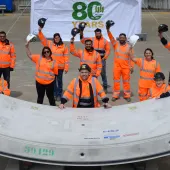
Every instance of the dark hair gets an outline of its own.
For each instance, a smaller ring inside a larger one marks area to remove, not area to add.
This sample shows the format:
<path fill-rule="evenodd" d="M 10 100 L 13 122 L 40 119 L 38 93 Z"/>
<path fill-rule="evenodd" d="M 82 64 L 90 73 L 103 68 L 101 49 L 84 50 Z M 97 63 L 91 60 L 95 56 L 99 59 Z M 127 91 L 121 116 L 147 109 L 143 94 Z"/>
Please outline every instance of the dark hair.
<path fill-rule="evenodd" d="M 152 54 L 152 55 L 151 59 L 154 60 L 154 56 L 153 58 L 154 53 L 153 53 L 152 49 L 148 48 L 146 50 L 145 48 L 144 54 L 145 56 L 146 51 L 150 51 Z"/>
<path fill-rule="evenodd" d="M 94 42 L 90 39 L 86 39 L 85 42 L 85 43 L 89 42 L 93 43 Z"/>
<path fill-rule="evenodd" d="M 54 39 L 56 36 L 60 37 L 60 41 L 59 41 L 58 45 L 62 45 L 63 43 L 62 39 L 59 33 L 55 33 L 53 36 Z"/>
<path fill-rule="evenodd" d="M 102 32 L 101 29 L 98 28 L 93 32 L 97 33 L 95 32 L 100 32 L 101 33 Z"/>
<path fill-rule="evenodd" d="M 6 37 L 6 33 L 4 31 L 0 31 L 0 34 L 4 34 Z"/>
<path fill-rule="evenodd" d="M 124 33 L 122 33 L 118 35 L 120 36 L 118 37 L 122 36 L 126 37 L 126 34 Z"/>
<path fill-rule="evenodd" d="M 51 58 L 52 53 L 51 49 L 47 46 L 45 46 L 44 48 L 43 46 L 42 53 L 42 57 L 46 57 L 44 55 L 44 51 L 47 50 L 51 51 L 50 52 L 50 56 L 52 61 L 52 56 Z"/>

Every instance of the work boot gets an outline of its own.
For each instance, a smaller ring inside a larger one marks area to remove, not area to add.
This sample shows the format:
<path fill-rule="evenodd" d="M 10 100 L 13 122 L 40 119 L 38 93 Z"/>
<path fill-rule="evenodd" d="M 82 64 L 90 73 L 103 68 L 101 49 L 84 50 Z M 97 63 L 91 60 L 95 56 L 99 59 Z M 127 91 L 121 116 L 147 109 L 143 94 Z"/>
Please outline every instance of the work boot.
<path fill-rule="evenodd" d="M 124 98 L 127 102 L 131 102 L 131 98 Z"/>
<path fill-rule="evenodd" d="M 56 99 L 56 101 L 60 102 L 61 101 L 61 97 L 59 95 Z"/>
<path fill-rule="evenodd" d="M 107 94 L 108 93 L 107 88 L 108 87 L 103 87 L 105 93 Z"/>
<path fill-rule="evenodd" d="M 112 97 L 112 100 L 114 103 L 117 99 L 118 101 L 118 98 Z"/>

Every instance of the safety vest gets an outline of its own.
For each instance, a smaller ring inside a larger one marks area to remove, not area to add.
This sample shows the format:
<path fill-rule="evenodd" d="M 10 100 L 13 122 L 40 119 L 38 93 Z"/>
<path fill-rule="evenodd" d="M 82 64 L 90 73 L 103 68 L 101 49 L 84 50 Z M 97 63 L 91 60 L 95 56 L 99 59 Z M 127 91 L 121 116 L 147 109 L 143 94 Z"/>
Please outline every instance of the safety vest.
<path fill-rule="evenodd" d="M 94 37 L 92 37 L 91 40 L 93 41 L 93 45 L 94 49 L 95 50 L 100 54 L 101 58 L 103 58 L 106 52 L 105 50 L 106 40 L 106 39 L 102 37 L 103 38 L 98 39 Z"/>
<path fill-rule="evenodd" d="M 152 87 L 152 88 L 149 89 L 149 97 L 153 98 L 158 97 L 163 93 L 168 92 L 170 92 L 170 86 L 169 86 L 165 84 L 161 85 L 163 86 L 161 87 L 160 88 L 156 86 L 156 85 L 155 83 Z"/>
<path fill-rule="evenodd" d="M 154 74 L 155 75 L 158 64 L 156 60 L 153 60 L 149 62 L 144 59 L 142 59 L 142 62 L 140 70 L 140 75 L 139 86 L 142 87 L 147 88 L 151 88 L 152 85 L 154 81 L 153 82 L 154 78 Z"/>
<path fill-rule="evenodd" d="M 68 60 L 66 63 L 65 61 L 65 57 L 68 56 L 68 48 L 66 54 L 65 52 L 65 49 L 68 47 L 64 46 L 66 45 L 64 44 L 57 46 L 51 41 L 49 41 L 49 48 L 51 49 L 52 53 L 52 58 L 57 61 L 58 65 L 59 70 L 60 69 L 64 69 L 66 64 L 67 65 L 69 64 Z"/>
<path fill-rule="evenodd" d="M 97 65 L 100 64 L 102 64 L 97 62 L 98 53 L 95 51 L 88 53 L 85 49 L 82 51 L 82 55 L 80 59 L 80 66 L 83 64 L 88 64 L 90 67 L 92 71 L 92 75 L 95 74 L 96 74 L 97 70 L 100 69 L 101 71 L 101 68 L 97 68 Z"/>
<path fill-rule="evenodd" d="M 83 89 L 84 91 L 82 93 L 85 95 L 81 95 L 80 83 L 79 85 L 80 78 L 75 78 L 70 84 L 65 92 L 63 96 L 67 101 L 73 97 L 73 106 L 75 109 L 79 105 L 86 107 L 90 106 L 91 107 L 93 103 L 93 107 L 98 107 L 100 106 L 98 102 L 98 94 L 102 99 L 106 97 L 106 93 L 105 95 L 103 88 L 102 89 L 101 85 L 97 85 L 97 79 L 93 77 L 89 77 L 89 80 L 85 82 L 82 81 L 82 86 L 84 85 L 85 88 Z M 90 89 L 90 85 L 92 88 L 92 93 L 91 95 Z M 87 84 L 84 84 L 85 83 Z"/>
<path fill-rule="evenodd" d="M 53 82 L 55 78 L 55 75 L 53 71 L 55 65 L 55 68 L 56 66 L 55 62 L 56 64 L 56 61 L 55 60 L 51 61 L 49 61 L 41 56 L 40 56 L 37 64 L 36 65 L 36 73 L 35 75 L 36 81 L 40 83 L 41 84 L 45 84 L 43 85 L 49 84 Z"/>
<path fill-rule="evenodd" d="M 10 43 L 10 45 L 5 45 L 2 43 L 0 43 L 0 68 L 7 68 L 9 67 L 14 68 L 15 64 L 15 52 L 13 46 L 14 45 Z"/>
<path fill-rule="evenodd" d="M 49 40 L 47 40 L 45 36 L 44 36 L 42 32 L 39 32 L 38 35 L 39 39 L 40 39 L 42 44 L 44 45 L 42 46 L 47 46 L 51 49 L 52 53 L 52 58 L 57 61 L 58 67 L 58 69 L 63 69 L 61 70 L 66 69 L 64 70 L 68 71 L 69 65 L 68 47 L 64 44 L 57 46 L 55 45 L 53 41 Z"/>

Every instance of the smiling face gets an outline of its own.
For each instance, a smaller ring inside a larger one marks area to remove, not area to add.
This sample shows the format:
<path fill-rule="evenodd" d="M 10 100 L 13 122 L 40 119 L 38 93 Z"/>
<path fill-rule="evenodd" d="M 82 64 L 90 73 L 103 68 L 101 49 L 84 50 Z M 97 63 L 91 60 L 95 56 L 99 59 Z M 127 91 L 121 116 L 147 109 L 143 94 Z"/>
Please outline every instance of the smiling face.
<path fill-rule="evenodd" d="M 44 49 L 43 54 L 45 58 L 49 58 L 50 57 L 50 53 L 49 49 Z"/>
<path fill-rule="evenodd" d="M 60 42 L 60 36 L 55 36 L 54 39 L 54 43 L 56 43 L 56 44 Z"/>
<path fill-rule="evenodd" d="M 82 80 L 87 80 L 89 78 L 90 74 L 91 73 L 87 70 L 81 70 L 80 72 L 80 76 Z"/>
<path fill-rule="evenodd" d="M 3 42 L 6 40 L 6 34 L 2 33 L 0 33 L 0 41 Z"/>
<path fill-rule="evenodd" d="M 160 79 L 156 79 L 158 80 L 155 80 L 156 86 L 160 88 L 160 86 L 161 88 L 164 83 L 164 80 Z"/>
<path fill-rule="evenodd" d="M 102 36 L 101 32 L 95 32 L 95 35 L 97 39 L 100 39 Z"/>
<path fill-rule="evenodd" d="M 144 54 L 145 58 L 147 61 L 151 61 L 153 56 L 152 52 L 150 50 L 146 50 Z"/>
<path fill-rule="evenodd" d="M 119 41 L 121 45 L 124 45 L 125 44 L 127 39 L 126 36 L 122 35 L 119 36 Z"/>
<path fill-rule="evenodd" d="M 87 51 L 91 50 L 93 45 L 92 42 L 93 41 L 86 41 L 85 44 L 85 48 Z"/>

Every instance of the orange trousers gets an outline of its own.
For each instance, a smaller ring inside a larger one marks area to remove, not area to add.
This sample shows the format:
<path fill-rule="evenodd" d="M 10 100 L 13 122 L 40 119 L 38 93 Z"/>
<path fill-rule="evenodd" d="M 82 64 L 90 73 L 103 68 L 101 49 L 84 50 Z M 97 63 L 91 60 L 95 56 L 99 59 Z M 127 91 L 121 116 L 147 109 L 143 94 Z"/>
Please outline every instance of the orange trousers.
<path fill-rule="evenodd" d="M 141 101 L 147 100 L 147 96 L 148 94 L 149 88 L 147 88 L 139 87 L 138 92 L 140 102 Z"/>
<path fill-rule="evenodd" d="M 130 69 L 128 68 L 121 68 L 120 66 L 116 66 L 116 63 L 113 70 L 113 78 L 114 82 L 113 87 L 113 96 L 111 97 L 118 98 L 119 98 L 120 92 L 120 80 L 122 76 L 123 85 L 124 97 L 125 98 L 129 98 L 131 97 L 130 86 Z"/>

